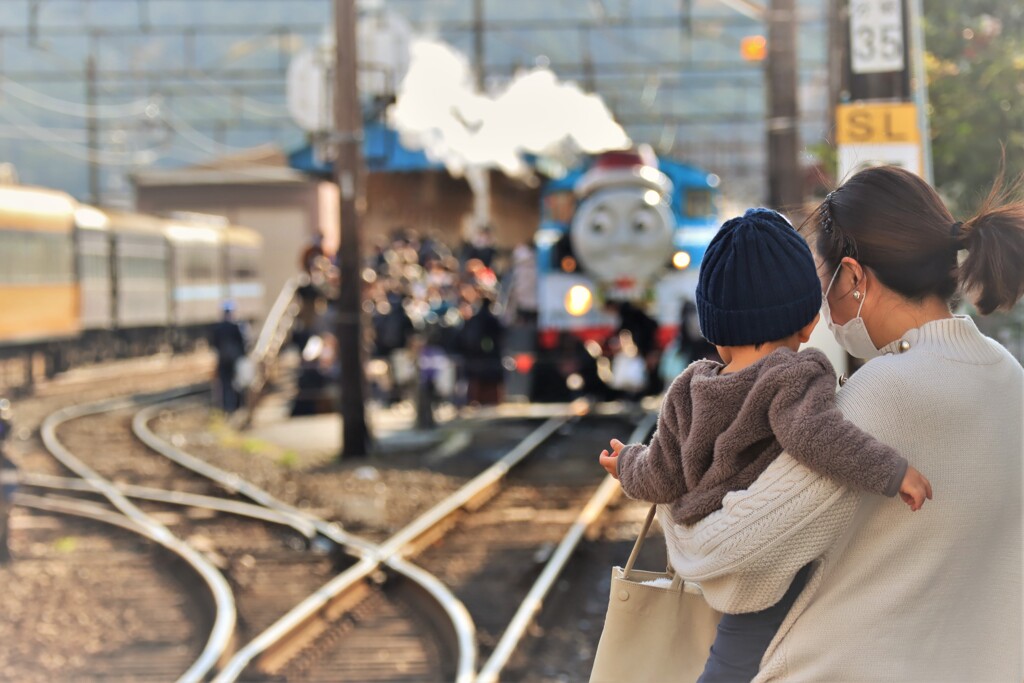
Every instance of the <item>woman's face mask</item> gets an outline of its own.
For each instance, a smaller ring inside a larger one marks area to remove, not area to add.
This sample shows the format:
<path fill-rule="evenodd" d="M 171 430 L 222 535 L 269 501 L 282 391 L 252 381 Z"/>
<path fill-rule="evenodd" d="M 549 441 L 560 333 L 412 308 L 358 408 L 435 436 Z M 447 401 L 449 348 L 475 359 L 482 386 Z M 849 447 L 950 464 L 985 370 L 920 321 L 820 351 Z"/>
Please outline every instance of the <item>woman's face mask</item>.
<path fill-rule="evenodd" d="M 874 344 L 868 332 L 861 314 L 866 297 L 866 291 L 861 299 L 856 317 L 841 325 L 834 322 L 831 315 L 828 300 L 828 295 L 842 267 L 841 263 L 833 276 L 824 294 L 822 304 L 822 314 L 837 343 L 852 356 L 866 360 L 874 358 L 881 354 Z"/>

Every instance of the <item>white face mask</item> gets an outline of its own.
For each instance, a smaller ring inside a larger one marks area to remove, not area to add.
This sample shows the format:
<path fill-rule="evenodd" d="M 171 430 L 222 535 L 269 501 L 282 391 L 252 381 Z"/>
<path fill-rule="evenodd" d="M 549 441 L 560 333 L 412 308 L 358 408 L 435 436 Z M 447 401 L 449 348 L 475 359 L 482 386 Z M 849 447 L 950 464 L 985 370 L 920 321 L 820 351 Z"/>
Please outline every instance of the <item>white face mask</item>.
<path fill-rule="evenodd" d="M 866 292 L 860 303 L 856 317 L 842 325 L 835 323 L 832 319 L 827 297 L 842 267 L 841 264 L 835 272 L 822 299 L 822 313 L 827 325 L 839 345 L 851 355 L 857 358 L 868 360 L 879 356 L 880 352 L 874 345 L 864 323 L 861 313 L 866 297 Z"/>

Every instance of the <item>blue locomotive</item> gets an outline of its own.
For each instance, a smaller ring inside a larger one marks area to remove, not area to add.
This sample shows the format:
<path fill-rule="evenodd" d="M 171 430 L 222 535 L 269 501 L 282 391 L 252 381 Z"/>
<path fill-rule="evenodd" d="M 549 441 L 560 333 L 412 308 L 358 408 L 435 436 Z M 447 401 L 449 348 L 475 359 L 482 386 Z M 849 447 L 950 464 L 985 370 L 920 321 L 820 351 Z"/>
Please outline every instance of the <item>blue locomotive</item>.
<path fill-rule="evenodd" d="M 593 158 L 590 163 L 544 186 L 541 224 L 536 235 L 538 278 L 538 339 L 541 350 L 554 348 L 565 331 L 583 340 L 602 342 L 612 333 L 615 319 L 604 304 L 627 302 L 643 310 L 657 322 L 659 346 L 663 346 L 675 335 L 684 301 L 694 299 L 698 269 L 706 249 L 719 226 L 719 177 L 684 163 L 656 158 L 648 147 L 633 151 L 609 152 Z"/>
<path fill-rule="evenodd" d="M 541 221 L 535 237 L 537 270 L 537 330 L 520 327 L 508 331 L 506 393 L 540 401 L 563 400 L 583 393 L 609 396 L 636 395 L 657 389 L 658 356 L 677 334 L 685 302 L 694 300 L 699 267 L 707 247 L 720 226 L 718 176 L 680 162 L 657 158 L 647 146 L 636 150 L 608 152 L 595 157 L 560 178 L 548 181 L 542 189 Z M 643 317 L 645 334 L 624 347 L 616 326 L 628 327 L 626 312 L 633 321 Z"/>

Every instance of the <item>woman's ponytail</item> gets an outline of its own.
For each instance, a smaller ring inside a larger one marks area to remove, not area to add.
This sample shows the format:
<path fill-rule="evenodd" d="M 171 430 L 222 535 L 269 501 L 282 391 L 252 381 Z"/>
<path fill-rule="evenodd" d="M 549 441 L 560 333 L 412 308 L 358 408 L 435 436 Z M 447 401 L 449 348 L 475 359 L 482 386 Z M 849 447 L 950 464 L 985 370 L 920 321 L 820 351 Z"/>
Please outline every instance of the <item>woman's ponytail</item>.
<path fill-rule="evenodd" d="M 958 268 L 958 281 L 963 292 L 973 300 L 980 314 L 988 314 L 996 310 L 1009 310 L 1024 296 L 1024 204 L 1017 191 L 1022 185 L 1021 179 L 1006 189 L 1002 172 L 976 216 L 963 223 L 957 245 L 968 252 Z"/>

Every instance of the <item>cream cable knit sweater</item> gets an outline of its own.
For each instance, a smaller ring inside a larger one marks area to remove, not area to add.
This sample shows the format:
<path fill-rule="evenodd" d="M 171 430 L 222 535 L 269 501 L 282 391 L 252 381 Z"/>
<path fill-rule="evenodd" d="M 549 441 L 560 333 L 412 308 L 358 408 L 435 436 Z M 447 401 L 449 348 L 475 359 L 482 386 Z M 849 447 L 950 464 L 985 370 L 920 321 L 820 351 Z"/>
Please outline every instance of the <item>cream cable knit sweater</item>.
<path fill-rule="evenodd" d="M 722 374 L 723 365 L 709 360 L 696 361 L 674 381 L 664 398 L 656 431 L 648 445 L 632 444 L 622 449 L 615 463 L 623 492 L 635 499 L 657 503 L 668 502 L 674 522 L 688 526 L 721 508 L 723 497 L 730 491 L 747 489 L 783 450 L 808 467 L 839 482 L 861 490 L 895 497 L 908 467 L 907 460 L 845 419 L 836 405 L 836 375 L 833 367 L 821 350 L 808 349 L 798 353 L 782 347 L 740 371 Z"/>
<path fill-rule="evenodd" d="M 710 604 L 725 612 L 758 611 L 780 599 L 799 567 L 816 560 L 810 580 L 766 653 L 757 681 L 940 681 L 981 683 L 1024 680 L 1024 558 L 1022 508 L 1024 445 L 1024 370 L 1002 347 L 981 334 L 968 317 L 928 323 L 904 336 L 911 349 L 880 357 L 861 368 L 839 393 L 837 403 L 848 419 L 899 451 L 932 482 L 935 498 L 914 514 L 901 501 L 859 494 L 812 472 L 784 453 L 747 490 L 726 494 L 722 508 L 691 527 L 674 526 L 668 513 L 661 516 L 673 568 L 685 578 L 699 580 Z"/>

